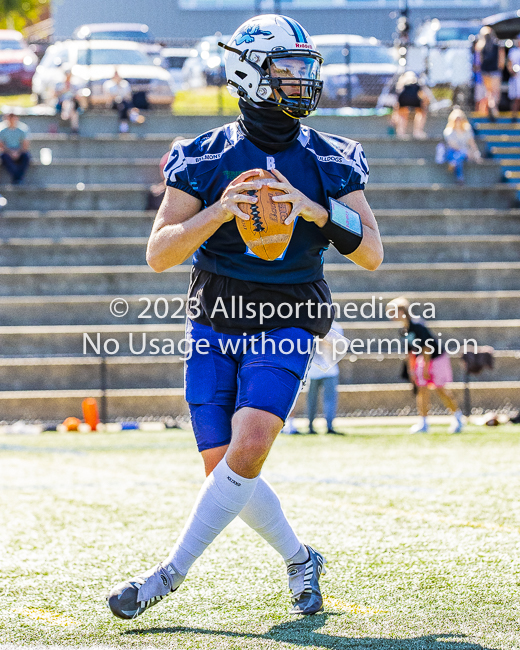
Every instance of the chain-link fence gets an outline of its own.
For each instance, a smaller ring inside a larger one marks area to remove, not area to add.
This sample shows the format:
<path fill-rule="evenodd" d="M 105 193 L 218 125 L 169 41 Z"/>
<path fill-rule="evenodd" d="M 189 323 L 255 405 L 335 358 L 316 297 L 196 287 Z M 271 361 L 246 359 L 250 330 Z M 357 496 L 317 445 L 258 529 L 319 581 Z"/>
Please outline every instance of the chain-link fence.
<path fill-rule="evenodd" d="M 440 46 L 403 46 L 378 42 L 372 45 L 346 44 L 342 47 L 331 48 L 323 47 L 324 59 L 322 74 L 324 85 L 320 108 L 390 108 L 396 105 L 401 91 L 399 80 L 405 72 L 414 71 L 429 100 L 430 110 L 436 111 L 456 104 L 467 110 L 473 110 L 473 78 L 472 51 L 470 46 L 460 42 L 444 44 Z"/>
<path fill-rule="evenodd" d="M 413 70 L 429 96 L 429 111 L 437 111 L 457 104 L 465 110 L 473 110 L 475 97 L 472 42 L 468 41 L 445 41 L 435 46 L 383 42 L 376 39 L 357 36 L 330 35 L 316 37 L 316 45 L 324 59 L 321 69 L 321 77 L 324 83 L 319 109 L 332 112 L 348 108 L 357 109 L 391 108 L 397 104 L 399 92 L 398 83 L 403 73 Z M 155 45 L 162 47 L 160 55 L 153 55 L 172 74 L 172 84 L 179 95 L 179 109 L 182 114 L 187 106 L 195 113 L 228 113 L 236 111 L 236 104 L 227 94 L 223 50 L 218 45 L 219 40 L 227 41 L 229 37 L 217 34 L 202 40 L 191 38 L 162 40 Z M 41 59 L 50 42 L 64 39 L 33 39 L 32 45 Z"/>
<path fill-rule="evenodd" d="M 455 104 L 467 110 L 473 110 L 474 86 L 471 47 L 460 42 L 433 47 L 409 45 L 405 47 L 360 37 L 348 37 L 361 42 L 341 42 L 341 37 L 320 37 L 316 37 L 317 47 L 324 57 L 320 75 L 324 83 L 319 109 L 332 112 L 348 108 L 357 109 L 374 109 L 391 108 L 397 104 L 399 92 L 399 79 L 406 71 L 414 71 L 428 97 L 431 112 L 446 109 Z M 195 95 L 214 92 L 220 94 L 225 88 L 226 81 L 222 53 L 215 43 L 208 43 L 205 50 L 199 47 L 197 55 L 186 60 L 182 70 L 182 89 Z M 214 106 L 218 112 L 224 104 L 222 100 Z"/>

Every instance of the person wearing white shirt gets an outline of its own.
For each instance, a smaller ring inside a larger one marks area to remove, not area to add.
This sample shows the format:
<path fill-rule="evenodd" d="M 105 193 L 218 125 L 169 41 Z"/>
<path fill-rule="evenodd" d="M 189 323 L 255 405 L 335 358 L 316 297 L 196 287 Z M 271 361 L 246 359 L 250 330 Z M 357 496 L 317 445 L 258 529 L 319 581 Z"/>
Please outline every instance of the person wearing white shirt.
<path fill-rule="evenodd" d="M 308 374 L 309 384 L 309 389 L 307 397 L 307 403 L 309 423 L 309 434 L 316 434 L 313 424 L 316 416 L 319 393 L 322 389 L 323 409 L 327 425 L 327 433 L 332 434 L 338 434 L 333 427 L 333 421 L 336 415 L 337 407 L 337 387 L 339 380 L 339 368 L 337 363 L 325 371 L 319 368 L 317 364 L 313 362 Z M 337 322 L 333 322 L 332 329 L 336 330 L 339 334 L 343 334 L 343 330 Z"/>
<path fill-rule="evenodd" d="M 133 107 L 133 101 L 131 87 L 128 81 L 120 76 L 116 67 L 114 72 L 114 76 L 103 84 L 103 92 L 105 99 L 107 108 L 111 108 L 117 110 L 119 118 L 119 132 L 124 133 L 129 132 L 129 121 L 136 123 L 144 123 L 145 117 L 141 116 L 138 109 Z"/>

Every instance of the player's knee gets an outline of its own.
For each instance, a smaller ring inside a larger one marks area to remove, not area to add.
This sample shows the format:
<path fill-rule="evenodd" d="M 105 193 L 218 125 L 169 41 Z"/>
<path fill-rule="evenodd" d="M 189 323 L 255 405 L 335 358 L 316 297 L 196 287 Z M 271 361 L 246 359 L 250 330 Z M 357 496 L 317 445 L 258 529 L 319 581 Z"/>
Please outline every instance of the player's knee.
<path fill-rule="evenodd" d="M 243 457 L 251 460 L 251 462 L 256 462 L 256 460 L 265 459 L 272 445 L 274 438 L 263 431 L 253 429 L 245 432 L 234 434 L 231 445 L 232 449 L 240 452 Z"/>

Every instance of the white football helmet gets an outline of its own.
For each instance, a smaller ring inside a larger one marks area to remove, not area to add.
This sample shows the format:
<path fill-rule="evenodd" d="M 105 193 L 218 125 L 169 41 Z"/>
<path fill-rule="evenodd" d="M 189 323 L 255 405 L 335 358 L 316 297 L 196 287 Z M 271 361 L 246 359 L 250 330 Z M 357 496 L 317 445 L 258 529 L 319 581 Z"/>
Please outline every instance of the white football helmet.
<path fill-rule="evenodd" d="M 320 99 L 323 83 L 320 79 L 320 68 L 323 60 L 306 30 L 297 22 L 285 16 L 273 14 L 267 14 L 251 18 L 238 28 L 227 45 L 219 43 L 226 51 L 225 58 L 225 66 L 228 89 L 231 94 L 242 98 L 249 103 L 257 104 L 265 102 L 297 118 L 306 116 L 315 109 Z"/>

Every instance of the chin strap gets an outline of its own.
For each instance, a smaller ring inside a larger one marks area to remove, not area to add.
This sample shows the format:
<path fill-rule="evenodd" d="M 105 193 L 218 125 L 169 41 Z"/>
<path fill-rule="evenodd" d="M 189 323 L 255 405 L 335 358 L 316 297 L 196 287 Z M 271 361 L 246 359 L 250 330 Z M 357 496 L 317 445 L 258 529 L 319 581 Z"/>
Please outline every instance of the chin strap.
<path fill-rule="evenodd" d="M 284 110 L 282 110 L 282 114 L 283 113 L 289 117 L 295 120 L 299 120 L 300 118 L 292 115 L 286 111 Z"/>

